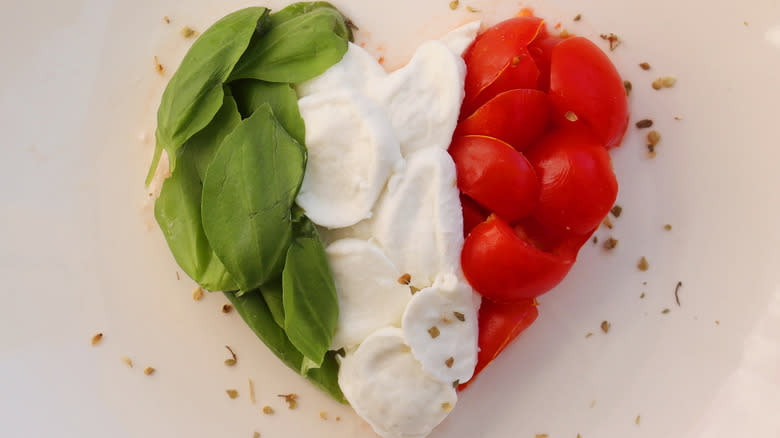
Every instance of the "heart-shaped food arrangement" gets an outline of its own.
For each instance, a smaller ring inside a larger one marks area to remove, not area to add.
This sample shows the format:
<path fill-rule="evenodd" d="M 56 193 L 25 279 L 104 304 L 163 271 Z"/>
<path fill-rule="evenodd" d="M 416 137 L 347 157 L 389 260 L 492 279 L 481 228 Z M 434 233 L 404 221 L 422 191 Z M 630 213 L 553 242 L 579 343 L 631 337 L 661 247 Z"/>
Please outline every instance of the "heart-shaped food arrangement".
<path fill-rule="evenodd" d="M 620 145 L 629 118 L 623 81 L 605 54 L 586 38 L 548 33 L 544 20 L 524 13 L 484 30 L 474 21 L 419 46 L 406 66 L 389 73 L 365 50 L 352 42 L 351 22 L 328 2 L 296 3 L 274 13 L 263 7 L 245 8 L 220 19 L 196 40 L 166 88 L 158 111 L 157 147 L 149 178 L 155 174 L 163 150 L 167 155 L 169 171 L 155 205 L 155 216 L 179 266 L 206 290 L 224 292 L 253 331 L 283 361 L 339 401 L 346 402 L 383 437 L 424 437 L 453 410 L 459 392 L 536 318 L 536 297 L 555 287 L 569 271 L 580 249 L 613 206 L 618 188 L 607 149 Z"/>

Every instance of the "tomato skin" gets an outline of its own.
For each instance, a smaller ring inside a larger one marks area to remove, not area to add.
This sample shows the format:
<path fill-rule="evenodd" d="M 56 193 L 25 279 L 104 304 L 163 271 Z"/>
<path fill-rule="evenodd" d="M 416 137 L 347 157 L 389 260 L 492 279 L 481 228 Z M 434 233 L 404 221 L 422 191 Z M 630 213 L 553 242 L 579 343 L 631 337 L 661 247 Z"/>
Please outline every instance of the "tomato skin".
<path fill-rule="evenodd" d="M 513 222 L 529 215 L 536 207 L 539 194 L 539 185 L 536 173 L 526 158 L 507 143 L 491 137 L 471 135 L 456 138 L 448 150 L 453 159 L 456 167 L 458 188 L 480 205 L 508 221 Z"/>
<path fill-rule="evenodd" d="M 495 215 L 474 228 L 466 239 L 461 254 L 461 264 L 465 277 L 474 289 L 484 297 L 497 302 L 511 302 L 538 296 L 548 291 L 558 284 L 567 274 L 576 258 L 570 254 L 544 251 L 518 236 L 506 221 Z"/>
<path fill-rule="evenodd" d="M 550 35 L 544 27 L 535 40 L 528 46 L 528 50 L 534 61 L 536 66 L 539 71 L 539 76 L 537 82 L 537 89 L 546 93 L 550 90 L 550 76 L 552 51 L 555 46 L 566 39 L 558 36 Z"/>
<path fill-rule="evenodd" d="M 629 115 L 627 98 L 622 79 L 607 55 L 592 42 L 582 37 L 571 37 L 559 43 L 552 48 L 550 70 L 550 97 L 557 113 L 563 115 L 571 111 L 588 124 L 598 139 L 608 148 L 619 146 L 627 127 Z"/>
<path fill-rule="evenodd" d="M 454 135 L 484 135 L 502 140 L 521 152 L 530 148 L 535 142 L 539 140 L 547 129 L 550 121 L 552 108 L 548 95 L 535 89 L 513 89 L 497 95 L 480 107 L 470 116 L 459 123 Z"/>
<path fill-rule="evenodd" d="M 463 390 L 515 339 L 537 319 L 538 310 L 534 299 L 526 299 L 511 303 L 496 303 L 487 299 L 483 299 L 479 312 L 479 338 L 478 343 L 479 349 L 477 362 L 473 376 L 469 382 L 459 385 L 458 390 Z"/>
<path fill-rule="evenodd" d="M 478 99 L 484 102 L 494 95 L 506 90 L 505 86 L 512 84 L 519 84 L 511 88 L 535 88 L 538 71 L 526 47 L 534 40 L 543 27 L 543 20 L 536 17 L 516 17 L 504 21 L 488 29 L 479 35 L 464 53 L 463 57 L 468 67 L 465 82 L 465 98 L 461 114 L 464 118 L 480 105 Z M 502 77 L 500 89 L 493 89 L 491 96 L 479 96 L 501 77 Z"/>
<path fill-rule="evenodd" d="M 463 214 L 464 230 L 463 228 L 464 237 L 468 236 L 473 228 L 486 220 L 489 214 L 473 200 L 466 195 L 461 193 L 460 198 Z"/>
<path fill-rule="evenodd" d="M 528 155 L 529 160 L 535 169 L 540 181 L 540 192 L 539 203 L 533 216 L 547 228 L 562 233 L 570 233 L 580 235 L 588 235 L 598 226 L 614 204 L 617 196 L 618 186 L 609 154 L 599 141 L 583 129 L 559 129 L 545 136 Z"/>

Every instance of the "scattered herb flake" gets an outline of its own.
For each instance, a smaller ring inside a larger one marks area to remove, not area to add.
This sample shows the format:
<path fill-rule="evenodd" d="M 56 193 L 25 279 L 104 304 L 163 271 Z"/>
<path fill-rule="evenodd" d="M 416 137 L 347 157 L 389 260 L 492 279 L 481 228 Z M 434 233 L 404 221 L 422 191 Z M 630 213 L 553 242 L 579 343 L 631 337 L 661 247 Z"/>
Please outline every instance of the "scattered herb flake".
<path fill-rule="evenodd" d="M 622 213 L 622 209 L 623 210 L 621 206 L 616 204 L 617 205 L 614 205 L 610 211 L 615 218 L 619 218 Z"/>
<path fill-rule="evenodd" d="M 447 402 L 445 402 L 441 404 L 442 411 L 443 410 L 448 412 L 452 410 L 452 406 L 451 403 Z"/>
<path fill-rule="evenodd" d="M 260 438 L 260 436 L 261 436 L 259 432 L 255 431 L 253 433 L 253 438 Z"/>
<path fill-rule="evenodd" d="M 412 285 L 410 285 L 411 294 L 413 295 L 420 291 L 420 289 Z"/>
<path fill-rule="evenodd" d="M 167 16 L 165 16 L 164 15 L 163 20 L 166 24 L 170 24 L 171 23 L 171 19 Z"/>
<path fill-rule="evenodd" d="M 604 320 L 601 324 L 600 326 L 601 330 L 605 333 L 608 333 L 610 329 L 611 325 L 608 321 Z"/>
<path fill-rule="evenodd" d="M 542 434 L 537 434 L 536 433 L 535 438 L 548 438 L 549 435 L 545 433 L 540 433 Z"/>
<path fill-rule="evenodd" d="M 320 411 L 319 413 L 319 417 L 323 420 L 327 420 L 327 412 L 323 411 Z"/>
<path fill-rule="evenodd" d="M 678 281 L 675 287 L 674 294 L 676 304 L 679 306 L 681 305 L 679 298 L 679 291 L 682 286 L 682 282 L 680 281 Z"/>
<path fill-rule="evenodd" d="M 177 271 L 175 272 L 177 280 L 180 280 L 181 279 L 180 276 L 179 272 Z M 149 195 L 150 197 L 153 196 L 151 193 Z"/>
<path fill-rule="evenodd" d="M 180 35 L 184 37 L 184 38 L 188 38 L 194 35 L 195 31 L 191 28 L 189 26 L 185 26 L 180 29 Z"/>
<path fill-rule="evenodd" d="M 613 33 L 608 33 L 610 34 L 601 34 L 600 37 L 604 40 L 608 41 L 610 50 L 611 51 L 615 50 L 621 43 L 620 39 L 617 35 Z"/>
<path fill-rule="evenodd" d="M 646 62 L 643 62 L 639 64 L 640 68 L 642 68 L 644 70 L 649 70 L 651 68 L 650 64 Z"/>
<path fill-rule="evenodd" d="M 588 332 L 585 336 L 585 338 L 589 338 L 593 336 L 593 333 L 592 332 Z"/>
<path fill-rule="evenodd" d="M 444 361 L 445 365 L 449 368 L 453 368 L 452 367 L 454 363 L 454 357 L 450 357 Z"/>
<path fill-rule="evenodd" d="M 440 321 L 445 324 L 451 324 L 452 322 L 452 320 L 444 316 L 440 318 Z"/>
<path fill-rule="evenodd" d="M 473 7 L 471 6 L 466 6 L 467 11 L 471 12 L 472 13 L 477 13 L 481 12 L 481 10 Z"/>
<path fill-rule="evenodd" d="M 679 120 L 683 120 L 683 117 L 681 116 L 674 116 L 674 120 L 681 121 Z"/>
<path fill-rule="evenodd" d="M 255 396 L 255 392 L 253 380 L 250 378 L 248 378 L 249 397 L 252 404 L 255 404 L 256 400 Z"/>
<path fill-rule="evenodd" d="M 637 268 L 641 271 L 647 271 L 649 268 L 649 264 L 645 256 L 642 256 L 638 262 L 637 264 Z"/>
<path fill-rule="evenodd" d="M 672 225 L 670 224 L 665 224 L 663 228 L 664 228 L 665 231 L 671 231 L 672 229 Z"/>
<path fill-rule="evenodd" d="M 567 111 L 565 114 L 565 118 L 570 121 L 572 122 L 576 122 L 578 120 L 578 116 L 572 111 Z"/>
<path fill-rule="evenodd" d="M 428 332 L 431 337 L 432 338 L 436 338 L 440 335 L 440 331 L 437 326 L 432 326 L 432 327 L 428 329 Z"/>
<path fill-rule="evenodd" d="M 101 342 L 103 338 L 103 333 L 98 333 L 94 335 L 93 335 L 90 342 L 91 346 L 96 346 L 101 343 Z"/>
<path fill-rule="evenodd" d="M 594 245 L 598 243 L 598 237 L 596 236 L 594 236 L 592 241 Z"/>
<path fill-rule="evenodd" d="M 633 87 L 631 82 L 627 80 L 624 80 L 623 83 L 625 91 L 627 96 L 629 96 L 631 92 Z"/>
<path fill-rule="evenodd" d="M 358 26 L 349 18 L 346 18 L 345 21 L 345 25 L 349 28 L 355 31 L 359 31 L 360 30 Z"/>
<path fill-rule="evenodd" d="M 582 14 L 577 14 L 573 19 L 573 21 L 580 21 L 582 18 Z"/>
<path fill-rule="evenodd" d="M 200 287 L 196 287 L 192 292 L 192 296 L 193 300 L 198 301 L 199 301 L 203 298 L 204 294 L 204 290 Z"/>
<path fill-rule="evenodd" d="M 658 144 L 660 142 L 661 136 L 659 132 L 655 130 L 651 130 L 647 135 L 647 140 L 648 144 L 654 146 Z"/>
<path fill-rule="evenodd" d="M 661 313 L 664 314 L 668 314 L 670 311 L 670 309 L 668 308 L 664 308 L 666 309 L 663 309 Z"/>
<path fill-rule="evenodd" d="M 227 388 L 226 393 L 230 399 L 234 399 L 238 397 L 238 391 L 235 389 L 228 389 Z"/>
<path fill-rule="evenodd" d="M 596 400 L 592 400 L 591 405 L 590 403 L 590 408 L 593 408 L 596 404 Z"/>
<path fill-rule="evenodd" d="M 658 78 L 651 83 L 652 88 L 655 90 L 660 90 L 662 87 L 663 89 L 663 83 L 661 78 Z"/>
<path fill-rule="evenodd" d="M 612 237 L 610 237 L 604 242 L 603 247 L 603 248 L 607 250 L 611 250 L 617 247 L 618 243 L 618 240 Z"/>
<path fill-rule="evenodd" d="M 233 350 L 232 350 L 230 346 L 226 345 L 225 346 L 225 347 L 230 353 L 232 357 L 224 361 L 225 365 L 230 366 L 234 366 L 237 362 L 237 357 Z"/>
<path fill-rule="evenodd" d="M 224 313 L 226 314 L 231 312 L 233 308 L 231 304 L 224 304 L 221 309 L 222 313 Z"/>
<path fill-rule="evenodd" d="M 637 415 L 635 419 L 635 424 L 638 425 L 640 424 L 640 415 Z"/>
<path fill-rule="evenodd" d="M 156 369 L 150 366 L 146 366 L 143 371 L 144 374 L 148 376 L 149 376 L 155 373 Z"/>
<path fill-rule="evenodd" d="M 453 388 L 457 388 L 458 387 L 460 383 L 459 380 L 455 380 L 454 382 L 453 380 L 452 386 Z"/>
<path fill-rule="evenodd" d="M 336 419 L 336 421 L 341 421 L 341 417 L 339 416 L 337 416 Z"/>
<path fill-rule="evenodd" d="M 653 121 L 650 119 L 643 119 L 635 123 L 636 128 L 641 129 L 649 128 L 653 125 Z"/>
<path fill-rule="evenodd" d="M 640 299 L 644 299 L 645 297 L 645 292 L 642 292 L 640 295 Z"/>
<path fill-rule="evenodd" d="M 155 70 L 158 74 L 162 74 L 164 70 L 164 67 L 160 64 L 157 56 L 155 56 L 153 57 Z"/>
<path fill-rule="evenodd" d="M 720 325 L 720 321 L 719 320 L 715 320 L 715 324 L 718 325 Z"/>
<path fill-rule="evenodd" d="M 603 223 L 607 228 L 611 229 L 613 228 L 613 224 L 610 218 L 606 216 L 603 222 Z"/>
<path fill-rule="evenodd" d="M 405 273 L 399 277 L 397 281 L 398 281 L 399 284 L 408 285 L 410 284 L 411 280 L 411 276 L 409 273 Z"/>
<path fill-rule="evenodd" d="M 559 37 L 564 39 L 567 38 L 571 37 L 571 35 L 568 31 L 567 29 L 563 29 L 559 34 Z"/>
<path fill-rule="evenodd" d="M 676 78 L 672 76 L 665 76 L 660 79 L 661 81 L 662 86 L 666 88 L 670 88 L 674 86 L 676 82 Z"/>
<path fill-rule="evenodd" d="M 278 396 L 285 399 L 285 401 L 288 405 L 288 409 L 295 409 L 297 406 L 297 394 L 293 393 L 289 393 L 291 394 L 279 394 Z"/>
<path fill-rule="evenodd" d="M 449 8 L 452 10 L 456 10 L 458 8 L 459 4 L 459 0 L 452 0 L 449 4 Z"/>
<path fill-rule="evenodd" d="M 128 357 L 126 356 L 122 356 L 120 359 L 121 361 L 125 363 L 128 367 L 133 368 L 133 364 L 132 360 Z"/>
<path fill-rule="evenodd" d="M 272 407 L 267 405 L 262 408 L 262 410 L 263 414 L 267 415 L 271 415 L 274 414 L 274 411 Z"/>
<path fill-rule="evenodd" d="M 462 322 L 466 321 L 465 320 L 465 316 L 463 313 L 455 311 L 453 313 L 456 319 L 457 319 Z"/>

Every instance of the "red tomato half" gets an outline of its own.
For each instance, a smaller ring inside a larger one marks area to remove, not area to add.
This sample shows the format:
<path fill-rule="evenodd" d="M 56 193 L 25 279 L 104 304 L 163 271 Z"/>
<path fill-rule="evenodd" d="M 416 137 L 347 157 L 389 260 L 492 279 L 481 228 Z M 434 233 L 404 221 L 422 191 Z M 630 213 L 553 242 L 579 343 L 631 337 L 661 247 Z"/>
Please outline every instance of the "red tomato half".
<path fill-rule="evenodd" d="M 535 64 L 539 71 L 539 75 L 536 88 L 546 93 L 549 91 L 550 83 L 550 70 L 552 51 L 554 47 L 565 39 L 558 36 L 551 35 L 547 32 L 546 27 L 543 27 L 536 39 L 528 46 L 529 52 L 535 62 Z"/>
<path fill-rule="evenodd" d="M 482 209 L 476 202 L 467 196 L 461 193 L 460 198 L 463 213 L 464 229 L 463 228 L 464 237 L 468 236 L 472 229 L 486 220 L 489 214 Z"/>
<path fill-rule="evenodd" d="M 465 82 L 465 98 L 461 114 L 462 118 L 467 116 L 484 102 L 499 93 L 511 88 L 535 88 L 538 75 L 538 71 L 526 47 L 535 39 L 543 25 L 543 20 L 536 17 L 515 17 L 495 25 L 479 35 L 466 51 L 463 56 L 468 67 Z M 500 82 L 494 87 L 490 87 L 495 82 Z M 480 96 L 484 92 L 486 96 Z"/>
<path fill-rule="evenodd" d="M 537 177 L 531 165 L 525 157 L 505 142 L 491 137 L 470 135 L 456 138 L 448 149 L 456 165 L 458 189 L 482 206 L 508 221 L 513 222 L 531 214 L 537 203 L 539 190 Z"/>
<path fill-rule="evenodd" d="M 470 116 L 459 123 L 454 135 L 483 135 L 496 138 L 504 141 L 519 151 L 523 152 L 540 139 L 548 127 L 551 111 L 551 106 L 548 95 L 535 89 L 513 89 L 497 95 L 479 108 Z"/>
<path fill-rule="evenodd" d="M 538 315 L 538 311 L 534 299 L 526 299 L 511 303 L 496 303 L 484 298 L 479 311 L 479 338 L 478 343 L 479 349 L 477 362 L 472 379 L 458 387 L 458 391 L 465 389 L 485 367 L 489 365 L 504 349 L 528 327 L 534 322 Z"/>
<path fill-rule="evenodd" d="M 474 228 L 466 239 L 461 255 L 461 265 L 466 278 L 473 288 L 484 297 L 497 302 L 511 302 L 538 296 L 550 290 L 562 280 L 570 269 L 575 259 L 571 254 L 559 253 L 556 249 L 546 252 L 518 236 L 506 221 L 496 216 L 491 216 L 488 220 Z"/>
<path fill-rule="evenodd" d="M 586 235 L 592 232 L 601 222 L 615 202 L 618 190 L 618 186 L 609 154 L 602 144 L 584 129 L 559 129 L 545 136 L 527 156 L 536 171 L 540 181 L 540 198 L 534 217 L 547 228 L 562 233 L 571 233 L 579 235 Z"/>
<path fill-rule="evenodd" d="M 550 69 L 550 96 L 558 114 L 563 115 L 570 111 L 589 125 L 596 136 L 608 149 L 620 145 L 628 123 L 628 103 L 622 79 L 606 54 L 590 41 L 581 37 L 571 37 L 557 44 L 552 49 Z"/>

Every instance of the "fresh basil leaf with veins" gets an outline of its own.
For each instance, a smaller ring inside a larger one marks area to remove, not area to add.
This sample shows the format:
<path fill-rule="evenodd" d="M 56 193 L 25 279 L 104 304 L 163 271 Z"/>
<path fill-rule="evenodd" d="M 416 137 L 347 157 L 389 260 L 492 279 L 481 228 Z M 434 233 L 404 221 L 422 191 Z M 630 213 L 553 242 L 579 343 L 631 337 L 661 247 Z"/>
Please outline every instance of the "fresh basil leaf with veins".
<path fill-rule="evenodd" d="M 319 1 L 313 2 L 300 2 L 292 4 L 270 15 L 269 26 L 275 27 L 298 16 L 315 11 L 319 9 L 327 9 L 334 13 L 343 16 L 343 26 L 339 25 L 335 30 L 338 35 L 349 41 L 353 41 L 352 30 L 350 26 L 350 21 L 344 17 L 338 9 L 328 2 Z"/>
<path fill-rule="evenodd" d="M 256 293 L 247 293 L 238 298 L 233 292 L 225 292 L 226 296 L 250 328 L 271 351 L 289 367 L 299 373 L 302 368 L 303 356 L 293 345 L 288 338 L 284 330 L 275 323 L 268 307 L 262 296 Z M 329 352 L 319 368 L 309 369 L 304 376 L 340 403 L 347 403 L 338 384 L 338 363 L 333 352 Z"/>
<path fill-rule="evenodd" d="M 260 291 L 270 311 L 274 321 L 276 324 L 283 328 L 284 326 L 285 315 L 283 305 L 283 292 L 282 279 L 280 278 L 269 282 L 260 287 Z"/>
<path fill-rule="evenodd" d="M 206 168 L 211 161 L 220 143 L 242 121 L 235 102 L 231 96 L 225 95 L 221 107 L 207 127 L 189 139 L 179 151 L 179 167 L 163 184 L 160 195 L 155 204 L 155 217 L 177 262 L 184 272 L 204 288 L 212 291 L 237 289 L 236 284 L 215 254 L 204 233 L 201 216 L 201 205 L 202 183 Z"/>
<path fill-rule="evenodd" d="M 290 340 L 304 355 L 318 366 L 322 364 L 324 357 L 330 346 L 338 319 L 338 301 L 333 278 L 323 245 L 314 230 L 315 235 L 297 235 L 288 249 L 283 275 L 283 300 L 285 316 L 284 327 Z M 310 223 L 308 219 L 303 220 Z"/>
<path fill-rule="evenodd" d="M 234 81 L 230 86 L 236 99 L 240 113 L 245 118 L 250 116 L 264 103 L 269 104 L 277 120 L 292 137 L 301 144 L 304 144 L 305 132 L 304 122 L 300 115 L 297 102 L 297 96 L 293 88 L 289 84 L 267 82 L 251 79 Z"/>
<path fill-rule="evenodd" d="M 177 159 L 176 151 L 195 134 L 207 126 L 222 105 L 223 99 L 223 85 L 246 50 L 254 34 L 265 32 L 269 11 L 265 7 L 250 7 L 230 14 L 222 18 L 204 32 L 193 44 L 187 53 L 165 89 L 157 116 L 156 148 L 146 182 L 148 184 L 155 173 L 163 148 L 168 153 L 171 173 L 175 170 Z"/>
<path fill-rule="evenodd" d="M 241 290 L 253 290 L 281 274 L 288 247 L 292 238 L 292 228 L 290 211 L 301 184 L 306 162 L 306 150 L 288 134 L 275 118 L 269 105 L 264 103 L 248 118 L 244 120 L 224 139 L 207 171 L 203 185 L 202 210 L 203 228 L 210 244 Z"/>
<path fill-rule="evenodd" d="M 262 38 L 254 39 L 230 76 L 230 80 L 250 78 L 272 82 L 295 83 L 303 82 L 319 75 L 342 59 L 347 50 L 348 39 L 350 34 L 343 15 L 337 10 L 332 8 L 320 7 L 289 19 L 271 28 Z"/>

